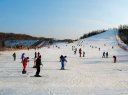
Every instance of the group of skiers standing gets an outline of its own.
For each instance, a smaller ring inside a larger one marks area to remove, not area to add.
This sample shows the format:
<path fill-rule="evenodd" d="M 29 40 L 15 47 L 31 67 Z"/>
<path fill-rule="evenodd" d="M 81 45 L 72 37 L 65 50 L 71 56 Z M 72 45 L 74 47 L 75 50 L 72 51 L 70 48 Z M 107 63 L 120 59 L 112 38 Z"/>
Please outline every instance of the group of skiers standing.
<path fill-rule="evenodd" d="M 108 52 L 103 52 L 103 54 L 102 58 L 108 58 Z"/>
<path fill-rule="evenodd" d="M 37 52 L 39 53 L 35 52 L 34 57 L 34 64 L 33 68 L 36 68 L 37 71 L 36 72 L 35 77 L 42 77 L 39 75 L 40 71 L 40 65 L 43 65 L 41 60 L 41 56 L 39 52 Z M 21 58 L 21 62 L 23 66 L 22 74 L 26 74 L 27 71 L 26 70 L 27 65 L 29 61 L 29 57 L 25 57 L 25 53 L 22 53 Z M 61 70 L 65 70 L 65 62 L 67 62 L 66 57 L 67 59 L 67 56 L 61 55 L 60 58 L 61 66 Z M 16 58 L 16 53 L 12 53 L 14 54 L 12 55 L 14 59 L 15 62 Z"/>
<path fill-rule="evenodd" d="M 80 47 L 79 52 L 79 56 L 82 57 L 82 49 Z M 85 52 L 83 50 L 83 57 L 85 57 Z"/>
<path fill-rule="evenodd" d="M 35 76 L 36 77 L 42 77 L 39 75 L 40 71 L 40 65 L 42 65 L 41 58 L 41 56 L 39 52 L 37 54 L 35 51 L 34 64 L 33 68 L 36 68 L 37 70 Z M 22 61 L 21 61 L 23 65 L 23 69 L 22 74 L 26 74 L 26 68 L 27 64 L 29 61 L 29 57 L 25 57 L 25 53 L 22 53 L 21 58 Z"/>
<path fill-rule="evenodd" d="M 83 51 L 83 53 L 81 48 L 79 48 L 79 57 L 83 57 L 81 56 L 85 57 L 85 51 Z M 75 55 L 77 51 L 77 48 L 74 47 L 76 46 L 72 46 L 72 52 L 73 50 Z M 82 54 L 83 54 L 83 55 L 82 56 Z"/>

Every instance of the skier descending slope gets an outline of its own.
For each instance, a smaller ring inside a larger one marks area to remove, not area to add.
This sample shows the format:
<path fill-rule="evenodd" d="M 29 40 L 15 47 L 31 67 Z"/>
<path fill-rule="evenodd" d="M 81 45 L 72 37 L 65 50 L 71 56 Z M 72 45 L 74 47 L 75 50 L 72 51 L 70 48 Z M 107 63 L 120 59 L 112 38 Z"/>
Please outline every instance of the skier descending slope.
<path fill-rule="evenodd" d="M 62 70 L 66 69 L 64 67 L 64 62 L 67 62 L 66 57 L 68 56 L 65 56 L 61 55 L 60 58 L 61 66 L 61 70 Z"/>

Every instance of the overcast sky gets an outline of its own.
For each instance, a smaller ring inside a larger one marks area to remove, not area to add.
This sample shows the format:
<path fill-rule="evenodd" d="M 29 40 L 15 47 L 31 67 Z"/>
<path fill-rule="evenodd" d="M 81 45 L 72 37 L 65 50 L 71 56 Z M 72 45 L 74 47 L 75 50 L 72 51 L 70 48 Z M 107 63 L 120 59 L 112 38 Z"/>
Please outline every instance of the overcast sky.
<path fill-rule="evenodd" d="M 118 27 L 121 24 L 127 24 L 128 22 L 128 0 L 0 0 L 0 31 L 2 32 L 6 32 L 21 33 L 28 34 L 34 36 L 45 37 L 49 37 L 63 39 L 67 38 L 76 39 L 83 35 L 85 33 L 87 33 L 94 30 L 101 29 L 105 29 L 114 27 Z"/>

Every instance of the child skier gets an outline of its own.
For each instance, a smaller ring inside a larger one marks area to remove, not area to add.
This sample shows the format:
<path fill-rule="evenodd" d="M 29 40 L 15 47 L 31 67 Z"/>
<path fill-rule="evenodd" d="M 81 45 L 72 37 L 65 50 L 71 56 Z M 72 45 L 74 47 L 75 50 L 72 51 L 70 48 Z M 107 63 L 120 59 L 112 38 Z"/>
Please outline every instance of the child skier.
<path fill-rule="evenodd" d="M 67 62 L 66 57 L 68 56 L 65 56 L 61 55 L 60 58 L 61 66 L 61 70 L 62 70 L 66 69 L 64 67 L 64 62 Z"/>
<path fill-rule="evenodd" d="M 27 62 L 29 62 L 28 58 L 29 60 L 29 57 L 25 57 L 23 61 L 23 69 L 22 74 L 26 74 L 26 70 Z"/>

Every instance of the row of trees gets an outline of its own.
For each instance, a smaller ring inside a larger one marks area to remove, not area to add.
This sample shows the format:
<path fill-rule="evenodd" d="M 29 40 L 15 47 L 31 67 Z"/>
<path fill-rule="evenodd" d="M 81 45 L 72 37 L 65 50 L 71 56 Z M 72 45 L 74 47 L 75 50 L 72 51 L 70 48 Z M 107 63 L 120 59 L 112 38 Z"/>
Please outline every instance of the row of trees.
<path fill-rule="evenodd" d="M 90 32 L 86 34 L 85 34 L 79 38 L 82 39 L 87 38 L 95 35 L 98 34 L 105 32 L 105 30 L 98 30 Z"/>
<path fill-rule="evenodd" d="M 119 28 L 119 30 L 118 34 L 122 41 L 126 44 L 128 44 L 128 25 L 120 25 Z"/>

